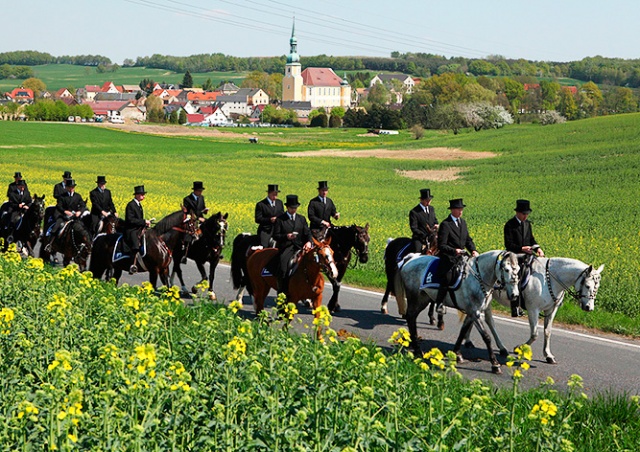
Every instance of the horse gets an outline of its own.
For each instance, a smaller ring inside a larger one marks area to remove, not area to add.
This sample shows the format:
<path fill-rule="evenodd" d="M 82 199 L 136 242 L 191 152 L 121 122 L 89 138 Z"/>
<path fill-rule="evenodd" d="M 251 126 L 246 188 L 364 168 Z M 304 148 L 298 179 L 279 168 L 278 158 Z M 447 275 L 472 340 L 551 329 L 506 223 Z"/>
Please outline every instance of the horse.
<path fill-rule="evenodd" d="M 97 231 L 95 235 L 104 234 L 124 233 L 124 220 L 111 213 L 105 217 L 102 217 L 98 225 Z"/>
<path fill-rule="evenodd" d="M 493 373 L 501 373 L 500 365 L 492 349 L 491 338 L 484 328 L 481 316 L 489 307 L 493 296 L 493 289 L 496 282 L 503 286 L 508 299 L 518 297 L 518 277 L 519 267 L 517 257 L 514 253 L 498 250 L 483 253 L 476 257 L 464 258 L 460 283 L 453 299 L 450 292 L 445 299 L 445 304 L 467 314 L 462 325 L 461 330 L 453 350 L 458 357 L 459 363 L 464 361 L 460 352 L 462 341 L 473 324 L 477 327 L 487 347 Z M 395 277 L 395 292 L 400 314 L 406 316 L 410 334 L 411 345 L 416 353 L 420 352 L 417 331 L 417 316 L 430 303 L 437 299 L 438 287 L 430 287 L 429 280 L 430 272 L 427 271 L 431 263 L 437 258 L 431 256 L 409 255 Z"/>
<path fill-rule="evenodd" d="M 338 271 L 333 256 L 333 252 L 330 246 L 331 239 L 319 241 L 312 237 L 315 246 L 308 251 L 302 252 L 298 265 L 290 277 L 287 298 L 288 302 L 296 303 L 303 300 L 310 299 L 314 310 L 322 304 L 322 296 L 324 284 L 323 270 L 337 279 Z M 274 248 L 266 248 L 256 251 L 247 258 L 248 282 L 247 289 L 253 297 L 255 311 L 259 314 L 264 308 L 264 302 L 271 288 L 277 291 L 277 277 L 273 275 L 263 276 L 263 270 L 272 259 L 277 259 L 278 249 Z"/>
<path fill-rule="evenodd" d="M 239 234 L 234 238 L 231 259 L 231 276 L 233 287 L 237 292 L 235 300 L 242 302 L 245 289 L 249 283 L 248 279 L 247 260 L 249 254 L 257 249 L 262 249 L 260 238 L 259 236 L 245 232 Z"/>
<path fill-rule="evenodd" d="M 520 289 L 528 315 L 530 330 L 530 337 L 526 344 L 531 345 L 536 339 L 538 335 L 538 319 L 541 312 L 544 316 L 544 344 L 543 351 L 547 364 L 558 364 L 550 348 L 550 340 L 553 321 L 558 310 L 564 300 L 565 292 L 580 302 L 582 310 L 589 312 L 594 310 L 595 300 L 601 281 L 601 275 L 604 265 L 596 269 L 578 260 L 567 258 L 535 258 L 532 263 L 532 271 L 526 286 Z M 501 351 L 506 350 L 495 329 L 493 317 L 485 314 L 485 319 Z M 504 306 L 511 307 L 507 294 L 502 290 L 493 290 L 494 299 Z M 577 296 L 569 291 L 572 286 L 576 292 Z M 491 305 L 488 305 L 488 314 L 491 314 Z"/>
<path fill-rule="evenodd" d="M 338 302 L 338 298 L 342 280 L 346 272 L 352 256 L 352 249 L 355 249 L 358 259 L 355 263 L 359 262 L 364 264 L 368 262 L 368 247 L 370 239 L 368 232 L 369 228 L 368 222 L 364 227 L 355 225 L 349 226 L 334 226 L 326 230 L 326 237 L 331 239 L 331 244 L 338 273 L 336 278 L 328 276 L 333 288 L 333 293 L 327 307 L 331 313 L 339 312 L 341 308 Z"/>
<path fill-rule="evenodd" d="M 222 256 L 222 250 L 225 244 L 225 239 L 228 228 L 227 218 L 229 213 L 223 214 L 219 212 L 201 223 L 198 233 L 199 238 L 188 245 L 187 257 L 195 261 L 201 276 L 201 281 L 208 281 L 209 285 L 208 293 L 210 300 L 217 300 L 213 287 L 215 276 L 215 270 Z M 174 275 L 178 276 L 183 291 L 187 292 L 182 274 L 181 265 L 185 250 L 179 242 L 173 251 L 174 262 L 170 280 L 173 285 Z M 209 277 L 207 274 L 204 265 L 207 261 L 209 264 Z M 191 290 L 195 292 L 195 288 Z"/>
<path fill-rule="evenodd" d="M 28 255 L 33 256 L 35 247 L 40 236 L 44 214 L 44 203 L 45 195 L 39 197 L 35 192 L 29 208 L 25 213 L 21 214 L 20 219 L 14 228 L 5 233 L 5 250 L 10 242 L 15 242 L 19 251 L 26 250 Z"/>
<path fill-rule="evenodd" d="M 187 234 L 195 236 L 196 232 L 196 219 L 193 213 L 188 213 L 183 209 L 166 216 L 151 228 L 145 229 L 140 243 L 146 243 L 142 262 L 141 269 L 149 272 L 149 281 L 156 289 L 158 276 L 164 286 L 169 284 L 168 271 L 171 260 L 171 250 L 175 248 L 178 243 L 182 242 Z M 112 274 L 117 284 L 124 270 L 128 270 L 131 265 L 133 256 L 123 256 L 114 261 L 117 242 L 122 239 L 122 234 L 100 234 L 94 239 L 90 270 L 95 278 L 101 279 L 105 273 Z"/>
<path fill-rule="evenodd" d="M 411 238 L 407 237 L 402 237 L 394 239 L 388 239 L 384 254 L 385 270 L 387 278 L 387 285 L 381 303 L 381 312 L 388 315 L 388 303 L 389 295 L 395 295 L 394 290 L 394 283 L 396 274 L 400 264 L 408 254 L 414 253 L 413 242 Z M 431 228 L 427 225 L 428 234 L 426 243 L 423 247 L 423 254 L 428 255 L 438 255 L 437 240 L 437 228 Z M 435 304 L 431 302 L 428 313 L 430 324 L 435 325 L 434 310 Z M 439 313 L 438 318 L 438 328 L 444 330 L 444 324 L 443 315 Z"/>
<path fill-rule="evenodd" d="M 87 268 L 87 261 L 92 250 L 92 242 L 89 230 L 83 218 L 72 217 L 65 224 L 57 237 L 43 235 L 41 238 L 40 257 L 46 262 L 50 262 L 52 257 L 55 253 L 59 253 L 63 255 L 63 265 L 66 266 L 73 260 L 78 266 L 81 272 Z"/>

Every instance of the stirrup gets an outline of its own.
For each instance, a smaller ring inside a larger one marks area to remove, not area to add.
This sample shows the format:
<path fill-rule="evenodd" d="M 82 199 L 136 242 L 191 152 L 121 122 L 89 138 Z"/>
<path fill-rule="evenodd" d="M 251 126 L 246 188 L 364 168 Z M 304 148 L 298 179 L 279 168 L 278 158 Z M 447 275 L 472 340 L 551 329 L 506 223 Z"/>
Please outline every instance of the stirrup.
<path fill-rule="evenodd" d="M 134 264 L 133 263 L 130 267 L 129 272 L 130 275 L 136 274 L 138 270 L 136 265 Z"/>
<path fill-rule="evenodd" d="M 52 242 L 48 242 L 50 243 L 47 243 L 47 245 L 45 245 L 44 249 L 47 253 L 51 253 L 52 251 Z"/>

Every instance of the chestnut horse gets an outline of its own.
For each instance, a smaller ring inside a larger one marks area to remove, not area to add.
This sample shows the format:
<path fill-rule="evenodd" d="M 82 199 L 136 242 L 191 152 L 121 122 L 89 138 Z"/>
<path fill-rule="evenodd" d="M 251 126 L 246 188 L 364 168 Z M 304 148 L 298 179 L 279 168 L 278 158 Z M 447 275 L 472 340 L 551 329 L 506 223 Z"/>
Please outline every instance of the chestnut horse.
<path fill-rule="evenodd" d="M 299 263 L 289 280 L 289 288 L 286 301 L 294 303 L 305 300 L 310 299 L 314 309 L 319 307 L 322 303 L 322 297 L 324 286 L 323 268 L 335 279 L 338 273 L 333 256 L 333 252 L 330 246 L 331 239 L 320 242 L 313 238 L 315 247 L 306 252 L 302 252 Z M 264 309 L 264 302 L 271 288 L 277 291 L 277 277 L 273 275 L 263 276 L 263 270 L 272 259 L 276 258 L 279 250 L 273 247 L 256 251 L 247 259 L 248 281 L 247 289 L 254 299 L 254 307 L 257 314 Z"/>

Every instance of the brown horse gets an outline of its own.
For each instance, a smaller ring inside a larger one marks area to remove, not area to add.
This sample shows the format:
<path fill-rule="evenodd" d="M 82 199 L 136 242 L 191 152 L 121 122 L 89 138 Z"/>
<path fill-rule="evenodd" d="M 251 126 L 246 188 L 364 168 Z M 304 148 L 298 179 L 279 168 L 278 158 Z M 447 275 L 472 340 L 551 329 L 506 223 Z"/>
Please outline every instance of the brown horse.
<path fill-rule="evenodd" d="M 92 250 L 92 242 L 90 233 L 84 218 L 71 217 L 66 223 L 58 237 L 48 236 L 44 235 L 41 239 L 40 256 L 45 262 L 50 262 L 51 258 L 55 253 L 59 253 L 63 255 L 63 265 L 67 266 L 72 260 L 78 265 L 80 272 L 86 269 L 89 256 Z"/>
<path fill-rule="evenodd" d="M 195 236 L 197 218 L 193 213 L 189 214 L 184 210 L 180 210 L 165 217 L 153 227 L 145 230 L 140 243 L 146 242 L 146 251 L 142 259 L 144 266 L 139 266 L 140 270 L 148 271 L 151 284 L 156 288 L 158 276 L 164 285 L 169 285 L 168 277 L 169 267 L 172 259 L 171 250 L 188 235 Z M 129 257 L 113 260 L 116 244 L 122 238 L 121 234 L 101 234 L 96 237 L 93 244 L 93 252 L 90 265 L 90 270 L 95 278 L 101 279 L 106 272 L 109 276 L 112 271 L 117 284 L 123 272 L 128 270 L 132 263 L 133 257 Z"/>
<path fill-rule="evenodd" d="M 305 300 L 310 299 L 314 309 L 319 307 L 322 303 L 322 297 L 324 286 L 323 269 L 333 276 L 337 278 L 337 270 L 330 245 L 331 240 L 319 242 L 314 238 L 315 247 L 306 252 L 302 252 L 299 263 L 289 281 L 289 290 L 287 294 L 287 301 L 294 303 Z M 278 250 L 274 248 L 267 248 L 254 252 L 247 260 L 247 266 L 249 283 L 247 287 L 254 300 L 254 307 L 257 314 L 264 309 L 264 302 L 271 288 L 277 291 L 277 276 L 263 276 L 262 272 L 269 262 L 277 256 Z"/>

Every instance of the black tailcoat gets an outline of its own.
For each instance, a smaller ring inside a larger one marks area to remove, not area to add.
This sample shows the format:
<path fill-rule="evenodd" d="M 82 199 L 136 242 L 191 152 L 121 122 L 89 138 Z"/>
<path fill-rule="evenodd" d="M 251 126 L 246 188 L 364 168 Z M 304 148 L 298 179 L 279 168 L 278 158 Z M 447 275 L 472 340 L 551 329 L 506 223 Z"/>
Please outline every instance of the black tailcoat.
<path fill-rule="evenodd" d="M 429 234 L 426 227 L 428 225 L 432 230 L 438 222 L 436 217 L 435 210 L 432 206 L 426 206 L 428 211 L 426 213 L 421 204 L 417 204 L 409 213 L 409 224 L 412 234 L 412 239 L 416 252 L 419 252 L 426 239 Z"/>
<path fill-rule="evenodd" d="M 135 199 L 132 199 L 127 205 L 125 211 L 125 238 L 132 249 L 139 249 L 138 238 L 138 233 L 139 229 L 146 226 L 142 205 L 139 205 Z"/>
<path fill-rule="evenodd" d="M 439 224 L 438 235 L 438 247 L 440 251 L 440 256 L 441 260 L 438 272 L 441 278 L 447 278 L 449 272 L 455 264 L 458 258 L 456 249 L 465 249 L 470 252 L 477 251 L 472 238 L 469 234 L 466 222 L 463 218 L 458 218 L 459 226 L 456 226 L 450 214 L 446 219 Z"/>
<path fill-rule="evenodd" d="M 258 228 L 257 233 L 260 237 L 261 245 L 264 247 L 268 247 L 269 243 L 274 231 L 275 223 L 271 223 L 271 218 L 283 215 L 285 210 L 282 201 L 278 199 L 275 199 L 273 208 L 269 199 L 266 198 L 255 204 L 255 222 L 259 225 Z"/>
<path fill-rule="evenodd" d="M 322 220 L 331 223 L 331 220 L 335 215 L 337 211 L 333 202 L 330 198 L 326 197 L 326 203 L 322 202 L 321 198 L 318 196 L 310 200 L 308 207 L 308 213 L 311 229 L 323 229 Z"/>
<path fill-rule="evenodd" d="M 285 214 L 280 215 L 276 221 L 274 229 L 273 237 L 276 241 L 280 259 L 280 272 L 286 272 L 288 263 L 296 251 L 302 249 L 305 243 L 312 240 L 311 234 L 305 217 L 299 214 L 295 213 L 295 219 L 291 220 L 287 212 L 283 213 Z M 299 233 L 294 240 L 289 240 L 286 235 L 293 232 Z"/>
<path fill-rule="evenodd" d="M 527 220 L 523 221 L 522 225 L 515 216 L 508 221 L 507 221 L 504 227 L 504 234 L 505 250 L 516 253 L 522 253 L 522 246 L 531 246 L 538 245 L 532 233 L 531 223 Z"/>
<path fill-rule="evenodd" d="M 204 196 L 199 196 L 197 200 L 195 199 L 193 193 L 183 199 L 183 205 L 187 210 L 187 212 L 193 211 L 198 218 L 203 217 L 203 212 L 206 208 Z"/>

